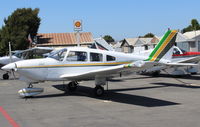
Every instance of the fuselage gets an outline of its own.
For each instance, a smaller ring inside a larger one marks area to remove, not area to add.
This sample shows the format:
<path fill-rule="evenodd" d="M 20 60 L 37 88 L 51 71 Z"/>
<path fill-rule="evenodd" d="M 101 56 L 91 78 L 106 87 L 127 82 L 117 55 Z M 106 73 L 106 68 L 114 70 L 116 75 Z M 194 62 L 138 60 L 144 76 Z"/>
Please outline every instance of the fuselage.
<path fill-rule="evenodd" d="M 146 56 L 142 56 L 130 54 L 128 54 L 112 51 L 107 51 L 95 49 L 92 49 L 84 47 L 72 47 L 70 48 L 62 49 L 51 56 L 47 58 L 40 59 L 36 59 L 19 61 L 14 63 L 16 67 L 17 72 L 24 77 L 25 77 L 34 81 L 56 81 L 63 80 L 63 79 L 59 77 L 64 74 L 81 73 L 99 69 L 105 68 L 122 64 L 127 64 L 135 61 L 147 59 L 147 57 Z"/>

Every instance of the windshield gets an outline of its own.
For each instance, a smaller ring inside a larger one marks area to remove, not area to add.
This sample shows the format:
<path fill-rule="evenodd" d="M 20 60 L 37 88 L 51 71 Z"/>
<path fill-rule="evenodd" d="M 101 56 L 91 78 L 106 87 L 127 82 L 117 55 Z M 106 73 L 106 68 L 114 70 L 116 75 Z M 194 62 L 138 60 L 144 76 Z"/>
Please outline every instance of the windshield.
<path fill-rule="evenodd" d="M 182 49 L 180 49 L 184 55 L 185 52 L 186 54 L 186 51 Z"/>
<path fill-rule="evenodd" d="M 173 54 L 179 55 L 180 54 L 181 54 L 179 50 L 176 48 L 174 48 Z"/>
<path fill-rule="evenodd" d="M 13 55 L 19 58 L 23 57 L 22 56 L 22 52 L 20 50 L 19 52 L 15 52 Z"/>
<path fill-rule="evenodd" d="M 51 58 L 53 58 L 57 60 L 62 61 L 64 58 L 67 52 L 67 51 L 66 47 L 65 49 L 63 49 L 56 51 L 48 56 Z"/>

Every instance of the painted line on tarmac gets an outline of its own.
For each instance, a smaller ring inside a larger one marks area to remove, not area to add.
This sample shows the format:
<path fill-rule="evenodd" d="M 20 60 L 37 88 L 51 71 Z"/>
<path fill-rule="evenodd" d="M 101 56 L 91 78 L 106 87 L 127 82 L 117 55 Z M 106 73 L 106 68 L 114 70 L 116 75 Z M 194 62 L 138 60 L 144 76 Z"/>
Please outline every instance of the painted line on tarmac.
<path fill-rule="evenodd" d="M 7 110 L 3 109 L 4 108 L 0 106 L 0 111 L 2 114 L 12 126 L 13 127 L 20 127 L 14 120 L 6 111 Z"/>

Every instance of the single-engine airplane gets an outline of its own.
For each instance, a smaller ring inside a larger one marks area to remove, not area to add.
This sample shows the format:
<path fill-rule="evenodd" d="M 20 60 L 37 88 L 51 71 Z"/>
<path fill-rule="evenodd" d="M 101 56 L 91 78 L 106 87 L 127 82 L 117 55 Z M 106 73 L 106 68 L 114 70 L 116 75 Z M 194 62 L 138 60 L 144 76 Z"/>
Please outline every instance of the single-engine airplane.
<path fill-rule="evenodd" d="M 31 88 L 34 86 L 31 84 L 47 81 L 70 81 L 67 86 L 67 90 L 72 91 L 76 90 L 79 81 L 89 80 L 94 79 L 96 87 L 95 86 L 94 92 L 96 96 L 100 96 L 104 94 L 104 89 L 102 86 L 106 84 L 106 79 L 114 76 L 123 74 L 123 72 L 131 71 L 136 72 L 143 70 L 146 68 L 150 68 L 159 64 L 164 64 L 168 66 L 175 66 L 192 65 L 189 63 L 171 63 L 171 59 L 173 51 L 172 46 L 174 45 L 177 32 L 176 30 L 168 30 L 164 36 L 156 47 L 148 57 L 139 55 L 128 54 L 119 52 L 102 50 L 96 49 L 92 49 L 84 47 L 71 47 L 62 49 L 56 52 L 50 56 L 46 58 L 41 59 L 25 60 L 11 63 L 1 68 L 4 70 L 12 70 L 17 71 L 20 75 L 20 79 L 28 83 L 28 88 L 24 88 L 19 90 L 19 94 L 24 97 L 36 95 L 42 92 L 44 89 L 36 88 Z"/>
<path fill-rule="evenodd" d="M 10 56 L 6 56 L 0 57 L 0 67 L 5 66 L 7 64 L 14 62 L 23 60 L 27 59 L 42 58 L 43 58 L 43 54 L 51 52 L 53 49 L 54 48 L 44 47 L 34 47 L 36 48 L 32 48 L 24 50 L 12 51 L 13 54 L 11 55 L 10 53 Z M 4 74 L 3 75 L 3 79 L 9 79 L 9 71 L 8 71 Z M 11 52 L 11 49 L 9 45 L 9 52 Z M 9 44 L 10 46 L 10 43 Z"/>

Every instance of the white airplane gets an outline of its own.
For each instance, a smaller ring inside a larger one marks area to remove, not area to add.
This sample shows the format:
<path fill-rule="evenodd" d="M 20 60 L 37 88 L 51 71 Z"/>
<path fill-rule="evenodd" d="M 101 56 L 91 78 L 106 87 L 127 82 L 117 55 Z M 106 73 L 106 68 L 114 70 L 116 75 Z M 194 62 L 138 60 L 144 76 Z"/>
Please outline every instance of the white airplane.
<path fill-rule="evenodd" d="M 96 87 L 95 86 L 94 92 L 96 96 L 100 96 L 104 94 L 104 89 L 102 86 L 106 84 L 106 79 L 114 76 L 123 74 L 123 72 L 131 71 L 136 72 L 161 64 L 169 66 L 176 66 L 195 65 L 188 63 L 171 63 L 172 54 L 173 50 L 172 47 L 175 42 L 175 38 L 177 34 L 177 30 L 170 30 L 166 32 L 163 38 L 152 52 L 149 57 L 138 55 L 129 54 L 112 51 L 101 50 L 97 49 L 92 49 L 84 47 L 73 47 L 65 48 L 56 52 L 50 56 L 46 58 L 41 59 L 25 60 L 11 63 L 1 68 L 4 70 L 12 70 L 17 71 L 20 75 L 20 79 L 28 83 L 28 88 L 24 88 L 19 90 L 19 94 L 24 97 L 36 95 L 42 92 L 44 90 L 41 88 L 31 88 L 34 86 L 31 84 L 47 81 L 70 81 L 67 86 L 67 90 L 72 91 L 76 90 L 79 81 L 89 80 L 94 79 Z"/>
<path fill-rule="evenodd" d="M 0 67 L 2 67 L 10 63 L 23 60 L 27 59 L 42 58 L 43 58 L 43 54 L 51 52 L 53 49 L 54 48 L 44 47 L 36 47 L 34 48 L 33 48 L 25 50 L 12 51 L 13 54 L 12 55 L 0 57 Z M 4 79 L 9 79 L 9 71 L 8 71 L 2 76 L 3 78 Z M 11 50 L 9 45 L 9 51 L 11 54 Z"/>

